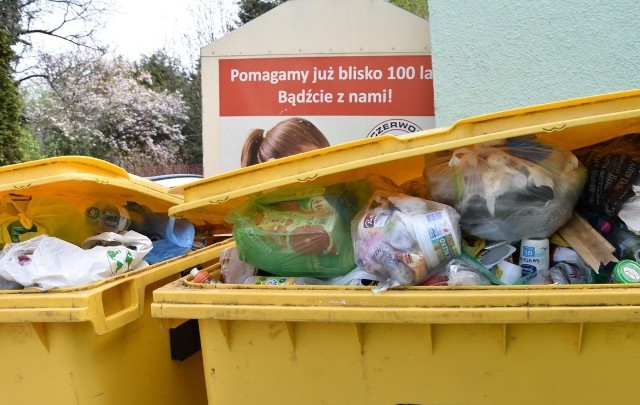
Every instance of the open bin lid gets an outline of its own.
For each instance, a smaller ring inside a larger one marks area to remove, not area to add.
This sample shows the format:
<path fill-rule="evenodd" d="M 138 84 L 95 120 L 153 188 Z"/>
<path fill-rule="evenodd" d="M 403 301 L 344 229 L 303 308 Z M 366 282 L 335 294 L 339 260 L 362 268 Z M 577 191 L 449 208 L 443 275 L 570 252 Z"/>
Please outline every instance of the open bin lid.
<path fill-rule="evenodd" d="M 97 200 L 106 199 L 123 204 L 129 201 L 134 201 L 151 209 L 158 212 L 165 212 L 171 207 L 184 201 L 182 196 L 170 193 L 168 188 L 155 183 L 149 180 L 129 173 L 120 167 L 99 159 L 82 156 L 61 156 L 0 167 L 0 198 L 8 194 L 31 194 L 48 195 L 55 194 L 84 199 L 88 197 Z"/>
<path fill-rule="evenodd" d="M 84 286 L 53 289 L 45 292 L 33 289 L 0 291 L 0 323 L 13 322 L 91 322 L 97 335 L 107 333 L 141 317 L 144 311 L 145 289 L 153 283 L 170 281 L 180 276 L 181 272 L 219 255 L 218 246 L 213 246 L 143 268 L 127 272 Z M 61 196 L 79 204 L 84 201 L 105 200 L 123 205 L 130 201 L 143 205 L 155 212 L 166 213 L 168 209 L 183 201 L 183 196 L 169 193 L 170 189 L 144 178 L 129 173 L 120 167 L 99 159 L 80 156 L 62 156 L 0 167 L 0 198 L 13 194 L 32 196 Z"/>
<path fill-rule="evenodd" d="M 550 287 L 545 285 L 448 287 L 408 286 L 373 295 L 370 287 L 333 286 L 285 286 L 279 287 L 223 284 L 197 285 L 182 279 L 154 291 L 151 316 L 168 319 L 196 319 L 390 323 L 469 323 L 614 322 L 635 319 L 640 302 L 639 285 L 572 285 Z M 528 107 L 464 119 L 450 126 L 404 136 L 385 136 L 342 144 L 281 159 L 207 178 L 184 187 L 185 202 L 170 209 L 170 215 L 221 222 L 230 210 L 257 194 L 300 184 L 354 180 L 376 174 L 389 176 L 398 183 L 422 176 L 425 154 L 458 148 L 478 143 L 533 134 L 547 142 L 573 150 L 640 131 L 640 90 L 631 90 Z"/>
<path fill-rule="evenodd" d="M 478 143 L 534 134 L 541 140 L 573 150 L 615 138 L 619 136 L 640 131 L 640 89 L 580 98 L 522 108 L 462 119 L 451 126 L 400 136 L 386 135 L 354 141 L 279 159 L 213 176 L 188 184 L 175 191 L 184 193 L 184 202 L 169 209 L 171 216 L 221 223 L 229 211 L 259 194 L 303 184 L 334 183 L 363 179 L 375 174 L 388 176 L 398 184 L 422 176 L 424 167 L 424 155 L 429 153 L 460 148 Z"/>

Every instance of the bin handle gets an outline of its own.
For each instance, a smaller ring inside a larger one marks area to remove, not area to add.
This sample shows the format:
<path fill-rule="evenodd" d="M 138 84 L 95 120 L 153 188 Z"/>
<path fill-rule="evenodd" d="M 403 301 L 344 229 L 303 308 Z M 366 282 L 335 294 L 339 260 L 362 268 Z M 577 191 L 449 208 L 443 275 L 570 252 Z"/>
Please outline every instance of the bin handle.
<path fill-rule="evenodd" d="M 99 335 L 106 334 L 136 320 L 142 316 L 144 312 L 145 302 L 145 291 L 147 286 L 171 276 L 179 277 L 179 271 L 183 267 L 177 268 L 170 265 L 163 265 L 154 271 L 144 272 L 134 276 L 125 278 L 119 283 L 110 285 L 95 297 L 96 301 L 97 312 L 92 320 L 94 331 Z"/>
<path fill-rule="evenodd" d="M 213 258 L 218 258 L 223 250 L 236 244 L 224 241 L 205 249 L 195 251 L 183 256 L 168 260 L 153 271 L 143 271 L 139 274 L 124 278 L 118 282 L 107 283 L 102 291 L 93 297 L 95 310 L 90 320 L 97 335 L 102 335 L 108 333 L 138 319 L 143 315 L 145 308 L 145 296 L 147 287 L 160 281 L 169 282 L 168 278 L 175 279 L 179 278 L 182 270 L 191 268 Z"/>
<path fill-rule="evenodd" d="M 140 278 L 126 279 L 122 282 L 103 290 L 100 294 L 96 294 L 95 299 L 95 304 L 97 309 L 91 322 L 97 335 L 103 335 L 119 328 L 141 317 L 144 309 L 145 285 Z"/>

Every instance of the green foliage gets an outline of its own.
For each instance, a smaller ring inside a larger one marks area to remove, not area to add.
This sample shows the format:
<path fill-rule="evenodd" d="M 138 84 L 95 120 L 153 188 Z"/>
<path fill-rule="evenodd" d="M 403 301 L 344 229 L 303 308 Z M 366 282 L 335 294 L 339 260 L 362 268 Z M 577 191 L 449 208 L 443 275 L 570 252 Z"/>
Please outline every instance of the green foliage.
<path fill-rule="evenodd" d="M 239 8 L 238 17 L 238 26 L 242 25 L 265 13 L 275 7 L 285 2 L 287 0 L 239 0 L 238 3 Z M 386 0 L 391 3 L 427 20 L 428 18 L 428 0 Z"/>
<path fill-rule="evenodd" d="M 6 37 L 2 40 L 6 40 L 11 45 L 16 44 L 20 33 L 20 9 L 21 3 L 17 0 L 3 0 L 0 3 L 0 29 Z"/>
<path fill-rule="evenodd" d="M 143 71 L 151 75 L 151 83 L 143 83 L 145 86 L 155 91 L 160 91 L 178 92 L 183 93 L 189 87 L 189 76 L 184 70 L 178 58 L 167 55 L 164 50 L 158 50 L 150 56 L 143 56 L 139 62 L 135 64 L 136 73 L 138 78 Z"/>
<path fill-rule="evenodd" d="M 239 9 L 238 16 L 239 20 L 238 24 L 239 26 L 244 24 L 263 14 L 277 6 L 285 2 L 287 0 L 239 0 L 238 3 Z"/>
<path fill-rule="evenodd" d="M 188 108 L 187 114 L 189 118 L 181 133 L 185 136 L 185 141 L 182 145 L 180 151 L 182 159 L 186 164 L 202 164 L 203 160 L 202 145 L 202 100 L 201 77 L 201 68 L 199 62 L 196 71 L 190 75 L 189 86 L 183 95 L 183 99 Z"/>
<path fill-rule="evenodd" d="M 17 163 L 23 160 L 23 151 L 19 148 L 22 134 L 20 128 L 21 104 L 17 86 L 12 77 L 13 71 L 11 63 L 16 56 L 10 47 L 15 43 L 17 36 L 14 30 L 17 22 L 13 19 L 17 18 L 17 0 L 3 0 L 0 10 L 0 103 L 0 165 Z"/>
<path fill-rule="evenodd" d="M 416 15 L 425 19 L 428 19 L 428 0 L 389 0 L 389 2 L 410 12 Z"/>
<path fill-rule="evenodd" d="M 23 159 L 23 154 L 20 148 L 21 133 L 20 124 L 21 105 L 15 84 L 9 75 L 3 70 L 0 74 L 0 165 L 6 165 L 21 162 Z M 4 46 L 0 43 L 0 47 Z"/>
<path fill-rule="evenodd" d="M 22 135 L 20 144 L 20 148 L 23 152 L 24 156 L 24 161 L 31 161 L 39 159 L 45 157 L 41 152 L 40 145 L 37 139 L 29 132 L 24 128 L 22 130 Z"/>

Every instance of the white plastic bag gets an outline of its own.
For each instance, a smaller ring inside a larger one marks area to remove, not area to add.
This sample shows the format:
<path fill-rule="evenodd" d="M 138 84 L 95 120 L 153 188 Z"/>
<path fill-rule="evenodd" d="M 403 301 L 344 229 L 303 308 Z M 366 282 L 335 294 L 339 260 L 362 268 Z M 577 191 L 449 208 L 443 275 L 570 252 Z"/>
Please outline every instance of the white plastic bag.
<path fill-rule="evenodd" d="M 640 176 L 637 176 L 635 182 L 631 187 L 633 194 L 622 205 L 622 207 L 618 213 L 618 216 L 633 233 L 640 234 Z"/>
<path fill-rule="evenodd" d="M 124 234 L 104 233 L 86 239 L 80 247 L 57 238 L 44 235 L 40 235 L 23 242 L 7 244 L 0 255 L 0 277 L 20 284 L 26 287 L 31 287 L 42 290 L 86 285 L 146 265 L 142 258 L 152 249 L 152 242 L 148 237 L 133 231 L 129 231 Z"/>

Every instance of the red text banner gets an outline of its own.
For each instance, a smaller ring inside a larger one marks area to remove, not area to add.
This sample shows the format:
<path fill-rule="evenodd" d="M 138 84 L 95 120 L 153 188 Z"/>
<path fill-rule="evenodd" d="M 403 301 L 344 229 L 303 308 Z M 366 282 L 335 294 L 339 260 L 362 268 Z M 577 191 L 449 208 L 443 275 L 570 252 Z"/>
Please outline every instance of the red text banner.
<path fill-rule="evenodd" d="M 283 58 L 219 59 L 220 116 L 417 116 L 434 116 L 432 68 L 430 56 L 399 56 L 287 57 Z"/>

